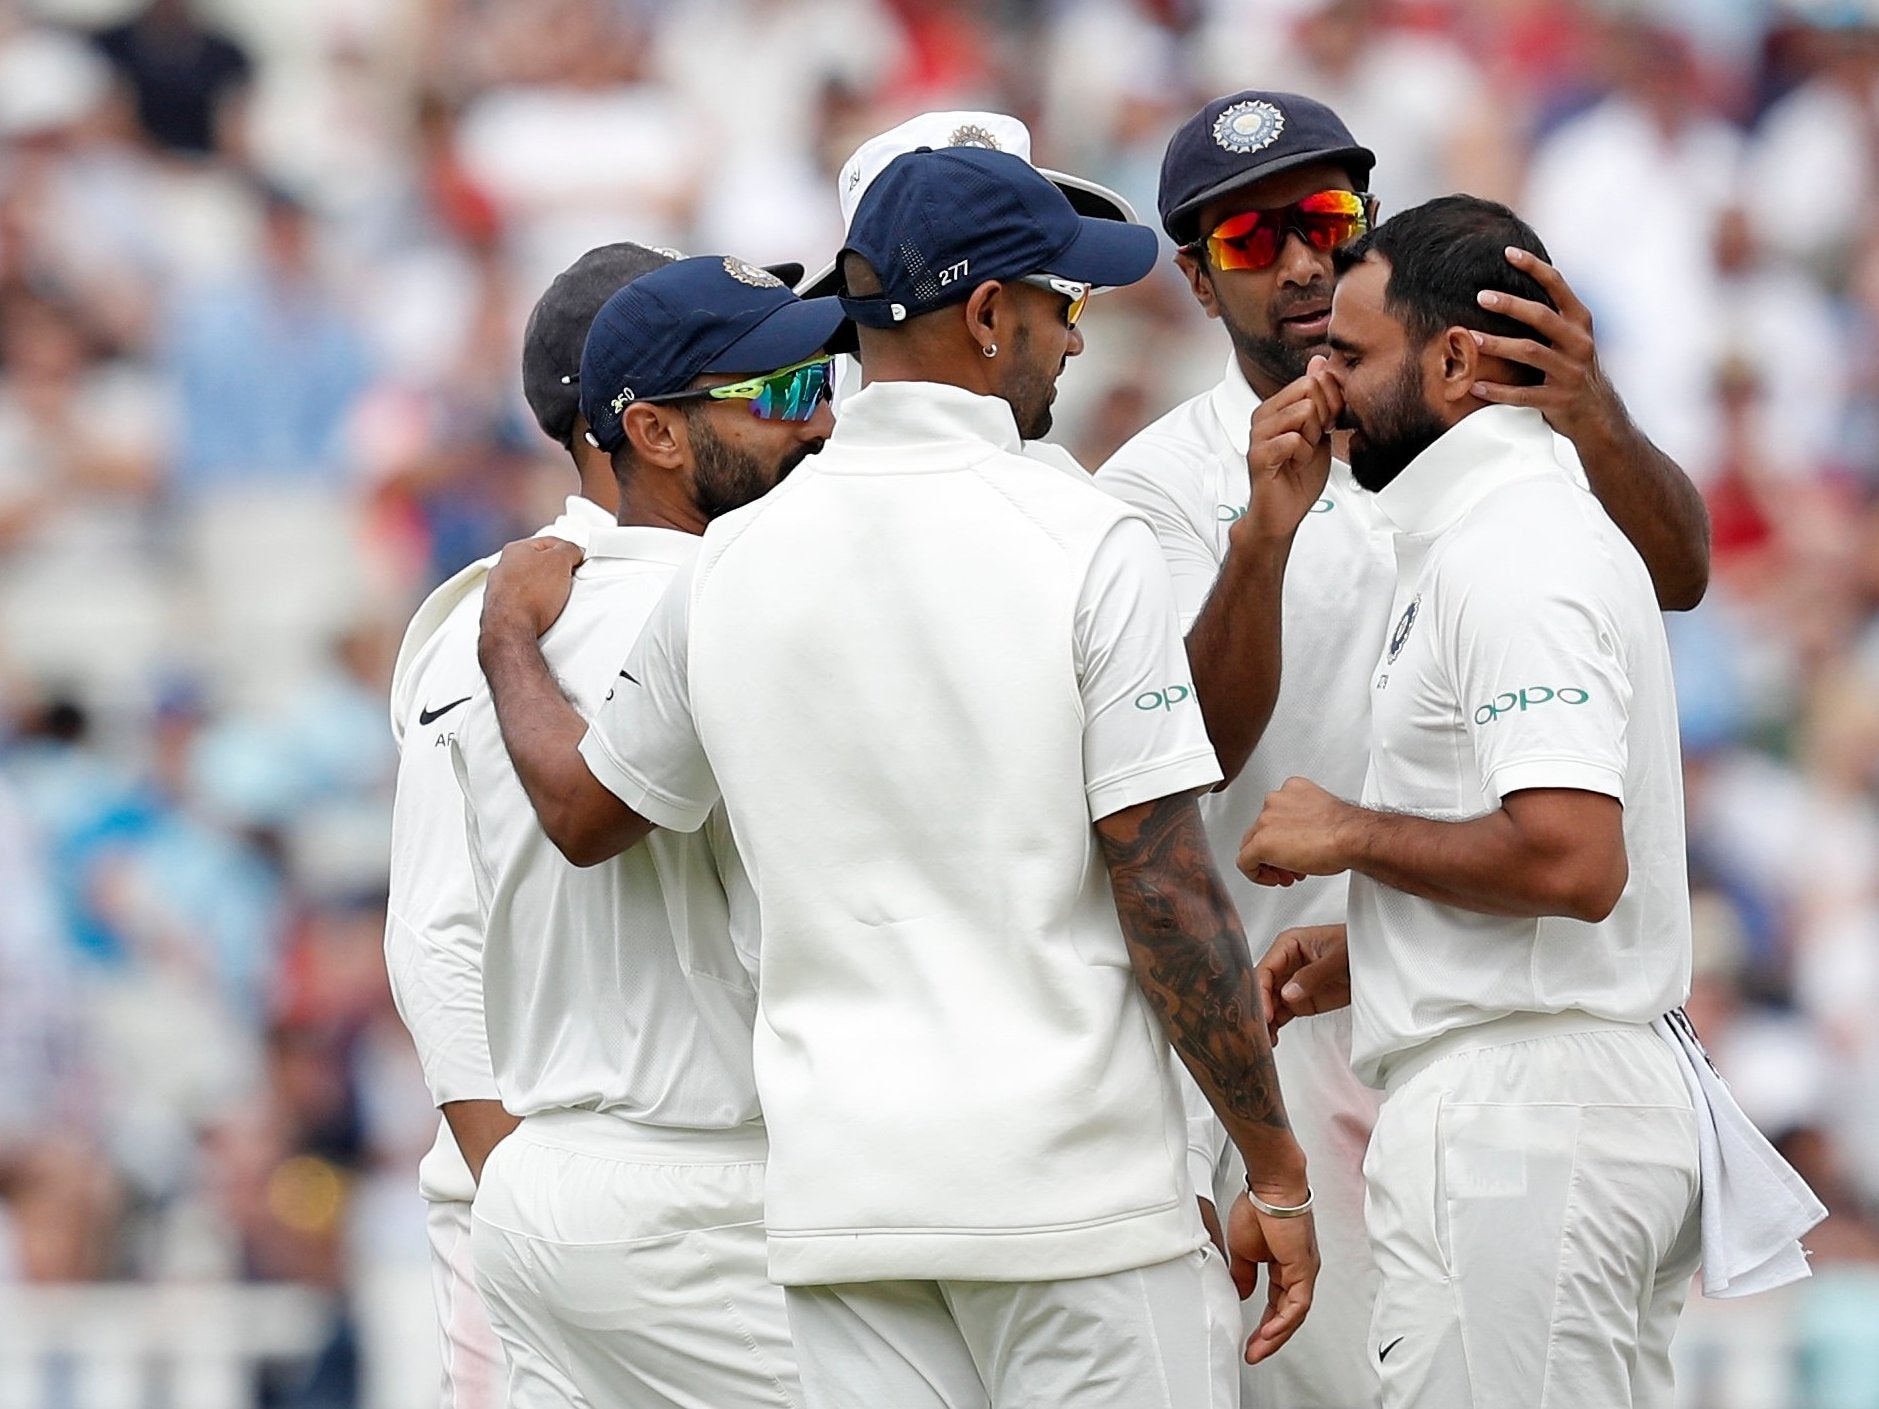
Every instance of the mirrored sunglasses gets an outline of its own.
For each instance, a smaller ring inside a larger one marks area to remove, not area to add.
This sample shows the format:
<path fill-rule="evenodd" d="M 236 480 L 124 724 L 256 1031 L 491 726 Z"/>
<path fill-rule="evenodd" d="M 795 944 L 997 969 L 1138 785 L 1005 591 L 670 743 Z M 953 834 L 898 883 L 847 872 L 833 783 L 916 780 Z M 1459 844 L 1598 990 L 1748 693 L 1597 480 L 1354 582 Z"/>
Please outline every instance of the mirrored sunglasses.
<path fill-rule="evenodd" d="M 762 419 L 798 422 L 810 419 L 822 403 L 832 398 L 831 379 L 832 357 L 821 355 L 803 362 L 768 373 L 724 385 L 645 398 L 648 402 L 668 402 L 686 399 L 707 399 L 719 401 L 748 400 L 753 414 Z"/>
<path fill-rule="evenodd" d="M 1066 327 L 1075 328 L 1086 308 L 1093 289 L 1092 285 L 1045 274 L 1036 274 L 1019 277 L 1018 282 L 1059 294 L 1070 301 L 1065 315 Z"/>
<path fill-rule="evenodd" d="M 1265 269 L 1277 259 L 1288 233 L 1295 233 L 1316 251 L 1329 252 L 1367 232 L 1374 212 L 1374 199 L 1366 193 L 1325 189 L 1284 207 L 1241 212 L 1224 220 L 1210 234 L 1185 247 L 1186 252 L 1197 257 L 1204 251 L 1213 267 L 1225 271 Z"/>

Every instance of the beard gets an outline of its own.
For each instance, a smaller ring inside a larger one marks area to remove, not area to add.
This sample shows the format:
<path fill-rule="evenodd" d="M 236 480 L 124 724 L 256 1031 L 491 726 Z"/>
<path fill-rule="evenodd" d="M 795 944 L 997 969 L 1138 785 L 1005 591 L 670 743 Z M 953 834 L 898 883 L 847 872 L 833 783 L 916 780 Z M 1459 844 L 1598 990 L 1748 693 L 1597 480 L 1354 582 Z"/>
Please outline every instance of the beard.
<path fill-rule="evenodd" d="M 1365 416 L 1358 416 L 1347 402 L 1336 427 L 1352 432 L 1347 451 L 1353 479 L 1362 489 L 1375 493 L 1388 486 L 1419 455 L 1449 428 L 1423 400 L 1421 368 L 1416 357 L 1405 356 L 1399 375 L 1382 402 Z"/>
<path fill-rule="evenodd" d="M 1014 371 L 1005 386 L 1003 396 L 1011 407 L 1021 439 L 1028 441 L 1042 439 L 1053 426 L 1052 399 L 1057 376 L 1062 370 L 1061 364 L 1056 373 L 1048 373 L 1041 367 L 1032 367 L 1031 340 L 1028 328 L 1020 326 L 1013 341 L 1012 352 Z"/>
<path fill-rule="evenodd" d="M 1242 326 L 1225 312 L 1225 303 L 1219 303 L 1230 340 L 1238 356 L 1243 362 L 1256 368 L 1277 385 L 1286 385 L 1305 375 L 1312 356 L 1322 349 L 1322 344 L 1299 342 L 1285 336 L 1283 318 L 1330 304 L 1331 286 L 1320 279 L 1303 288 L 1296 288 L 1276 293 L 1267 311 L 1271 334 L 1258 334 Z"/>
<path fill-rule="evenodd" d="M 697 506 L 707 522 L 761 498 L 817 447 L 811 443 L 797 446 L 778 464 L 769 467 L 759 456 L 728 444 L 713 431 L 702 415 L 688 416 L 688 427 L 693 457 L 693 495 Z"/>

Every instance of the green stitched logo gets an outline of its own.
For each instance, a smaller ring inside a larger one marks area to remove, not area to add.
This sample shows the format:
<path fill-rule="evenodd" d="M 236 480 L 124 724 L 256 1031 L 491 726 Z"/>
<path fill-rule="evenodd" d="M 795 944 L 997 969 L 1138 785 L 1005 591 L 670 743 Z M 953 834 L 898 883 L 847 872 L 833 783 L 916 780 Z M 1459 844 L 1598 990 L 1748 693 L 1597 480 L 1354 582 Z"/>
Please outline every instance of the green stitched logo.
<path fill-rule="evenodd" d="M 1135 697 L 1134 704 L 1139 711 L 1170 710 L 1192 698 L 1191 682 L 1166 685 L 1163 689 L 1146 691 Z"/>
<path fill-rule="evenodd" d="M 1557 702 L 1572 706 L 1583 705 L 1589 701 L 1589 694 L 1584 688 L 1568 686 L 1557 687 L 1531 686 L 1518 691 L 1499 694 L 1490 702 L 1479 707 L 1474 714 L 1474 721 L 1478 726 L 1492 723 L 1505 713 L 1520 712 L 1550 702 Z"/>
<path fill-rule="evenodd" d="M 1237 521 L 1245 515 L 1248 505 L 1217 504 L 1216 509 L 1216 521 L 1230 524 Z M 1335 501 L 1328 498 L 1321 498 L 1314 503 L 1309 511 L 1314 514 L 1327 512 L 1335 508 Z"/>

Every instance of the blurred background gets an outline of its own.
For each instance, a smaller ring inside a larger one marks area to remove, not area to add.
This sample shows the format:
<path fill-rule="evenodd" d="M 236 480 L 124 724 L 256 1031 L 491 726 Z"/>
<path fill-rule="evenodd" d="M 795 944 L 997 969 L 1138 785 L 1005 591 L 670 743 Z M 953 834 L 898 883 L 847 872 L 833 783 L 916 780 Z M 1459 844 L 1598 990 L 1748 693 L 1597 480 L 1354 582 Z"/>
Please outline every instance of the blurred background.
<path fill-rule="evenodd" d="M 1714 581 L 1700 611 L 1670 619 L 1681 693 L 1698 950 L 1694 1015 L 1743 1101 L 1829 1202 L 1810 1282 L 1774 1298 L 1693 1305 L 1679 1342 L 1684 1406 L 1724 1409 L 1879 1407 L 1879 212 L 1879 8 L 1841 0 L 663 0 L 0 0 L 0 1409 L 420 1408 L 436 1402 L 434 1340 L 415 1166 L 436 1125 L 383 975 L 389 661 L 410 608 L 451 570 L 548 520 L 574 478 L 519 399 L 520 324 L 549 278 L 588 246 L 617 239 L 820 265 L 841 242 L 834 173 L 859 140 L 923 108 L 997 107 L 1030 122 L 1039 161 L 1115 185 L 1148 214 L 1169 131 L 1209 96 L 1252 85 L 1327 99 L 1380 158 L 1374 186 L 1387 212 L 1454 189 L 1509 199 L 1532 221 L 1597 317 L 1603 360 L 1640 422 L 1704 489 L 1715 523 Z M 1098 302 L 1058 405 L 1059 439 L 1093 467 L 1136 428 L 1216 378 L 1227 347 L 1170 270 Z"/>

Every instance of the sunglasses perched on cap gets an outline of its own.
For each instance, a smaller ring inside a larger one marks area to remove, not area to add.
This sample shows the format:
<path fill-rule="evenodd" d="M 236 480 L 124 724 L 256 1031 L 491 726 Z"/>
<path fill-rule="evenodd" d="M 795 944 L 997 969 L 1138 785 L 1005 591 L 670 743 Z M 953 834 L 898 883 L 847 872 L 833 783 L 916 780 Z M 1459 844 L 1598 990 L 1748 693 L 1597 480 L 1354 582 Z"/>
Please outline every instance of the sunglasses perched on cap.
<path fill-rule="evenodd" d="M 1059 294 L 1070 301 L 1065 314 L 1065 323 L 1068 328 L 1075 328 L 1086 309 L 1093 286 L 1088 284 L 1045 274 L 1036 274 L 1018 277 L 1018 282 Z"/>
<path fill-rule="evenodd" d="M 1185 253 L 1198 258 L 1204 253 L 1210 265 L 1222 271 L 1260 270 L 1275 262 L 1289 233 L 1295 233 L 1313 249 L 1327 253 L 1366 233 L 1374 216 L 1377 202 L 1367 193 L 1325 189 L 1283 207 L 1242 212 L 1226 218 L 1207 235 L 1183 247 Z"/>
<path fill-rule="evenodd" d="M 691 399 L 707 399 L 719 401 L 749 401 L 753 414 L 761 419 L 799 422 L 811 419 L 820 405 L 832 398 L 830 372 L 832 357 L 823 355 L 769 373 L 722 385 L 640 398 L 644 402 L 659 403 Z"/>

